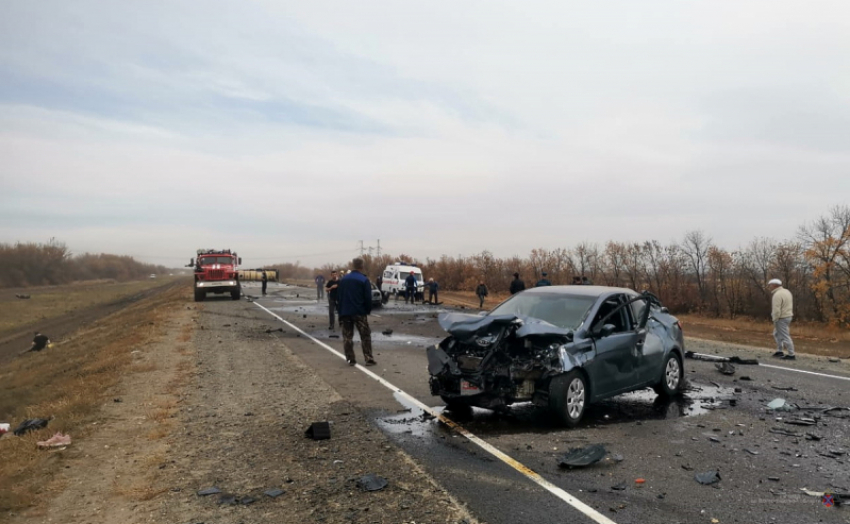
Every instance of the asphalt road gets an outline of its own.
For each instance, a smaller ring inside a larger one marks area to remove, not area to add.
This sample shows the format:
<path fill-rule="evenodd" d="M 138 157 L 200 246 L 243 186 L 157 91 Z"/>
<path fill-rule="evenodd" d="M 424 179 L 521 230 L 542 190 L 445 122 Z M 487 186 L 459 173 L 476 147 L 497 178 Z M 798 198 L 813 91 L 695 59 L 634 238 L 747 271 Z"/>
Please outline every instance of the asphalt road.
<path fill-rule="evenodd" d="M 515 405 L 505 415 L 477 409 L 471 414 L 444 413 L 467 430 L 521 464 L 512 467 L 449 427 L 425 415 L 405 398 L 405 394 L 442 411 L 442 400 L 429 394 L 425 348 L 445 336 L 435 320 L 443 308 L 391 302 L 370 317 L 377 367 L 367 368 L 405 393 L 395 392 L 357 367 L 350 367 L 330 348 L 342 353 L 341 337 L 327 329 L 327 303 L 316 301 L 315 290 L 271 284 L 269 296 L 241 304 L 268 318 L 268 324 L 289 348 L 345 398 L 369 415 L 370 419 L 483 522 L 494 524 L 523 522 L 710 523 L 767 523 L 850 522 L 850 506 L 828 507 L 821 498 L 801 491 L 850 493 L 850 376 L 848 362 L 833 363 L 824 358 L 803 356 L 791 363 L 773 361 L 765 350 L 688 339 L 688 350 L 761 359 L 762 363 L 789 369 L 739 365 L 734 376 L 721 375 L 710 362 L 688 360 L 684 363 L 690 388 L 684 398 L 671 402 L 659 401 L 650 390 L 616 397 L 590 409 L 580 427 L 569 430 L 554 426 L 545 410 L 525 404 Z M 560 469 L 557 459 L 570 448 L 603 443 L 610 456 L 589 468 Z M 770 411 L 765 405 L 778 397 L 800 408 L 789 412 Z M 694 474 L 718 470 L 721 480 L 713 485 L 700 485 Z M 546 490 L 521 472 L 525 466 L 556 487 Z M 815 419 L 815 425 L 802 426 L 789 423 L 801 418 Z M 581 503 L 570 503 L 552 493 L 560 490 Z M 259 296 L 259 289 L 247 284 L 245 294 Z M 578 509 L 583 503 L 599 514 Z M 363 358 L 356 343 L 359 363 Z"/>

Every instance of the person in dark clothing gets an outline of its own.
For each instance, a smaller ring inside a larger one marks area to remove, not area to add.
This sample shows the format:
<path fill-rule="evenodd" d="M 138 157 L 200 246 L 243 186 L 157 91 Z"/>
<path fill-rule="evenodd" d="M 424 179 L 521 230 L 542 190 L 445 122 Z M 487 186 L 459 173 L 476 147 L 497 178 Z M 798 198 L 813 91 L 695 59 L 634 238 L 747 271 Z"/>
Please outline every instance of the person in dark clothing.
<path fill-rule="evenodd" d="M 415 304 L 415 298 L 417 290 L 417 283 L 416 278 L 413 272 L 411 271 L 406 278 L 405 281 L 406 290 L 405 295 L 405 303 L 407 304 L 409 299 L 410 304 Z"/>
<path fill-rule="evenodd" d="M 583 285 L 593 285 L 592 281 L 587 277 L 583 275 L 581 283 Z"/>
<path fill-rule="evenodd" d="M 322 274 L 318 274 L 314 280 L 316 285 L 317 293 L 317 301 L 322 300 L 324 297 L 325 282 L 325 278 Z"/>
<path fill-rule="evenodd" d="M 381 275 L 379 275 L 376 280 L 376 286 L 378 289 L 378 290 L 382 292 L 382 286 L 383 280 Z"/>
<path fill-rule="evenodd" d="M 573 276 L 572 283 L 572 285 L 582 285 L 582 281 L 580 276 Z"/>
<path fill-rule="evenodd" d="M 30 351 L 40 351 L 47 347 L 50 342 L 49 338 L 39 332 L 35 332 L 34 337 Z"/>
<path fill-rule="evenodd" d="M 261 281 L 262 289 L 262 295 L 264 296 L 266 295 L 268 278 L 265 270 L 263 270 L 262 273 Z"/>
<path fill-rule="evenodd" d="M 542 278 L 537 282 L 535 287 L 548 286 L 552 286 L 551 282 L 547 279 L 547 274 L 546 272 L 542 272 Z"/>
<path fill-rule="evenodd" d="M 429 304 L 434 304 L 438 303 L 438 284 L 432 277 L 427 284 L 428 290 L 428 300 Z"/>
<path fill-rule="evenodd" d="M 340 280 L 338 287 L 339 311 L 340 322 L 342 326 L 343 344 L 346 360 L 351 367 L 357 363 L 353 347 L 353 334 L 355 326 L 360 334 L 361 346 L 366 366 L 372 366 L 376 364 L 372 354 L 371 339 L 371 332 L 367 317 L 371 312 L 372 304 L 371 294 L 372 290 L 370 280 L 363 274 L 364 262 L 362 258 L 355 258 L 352 262 L 353 270 Z"/>
<path fill-rule="evenodd" d="M 335 322 L 335 314 L 338 308 L 338 286 L 339 282 L 337 272 L 332 270 L 331 279 L 326 282 L 325 286 L 327 293 L 329 308 L 329 330 L 333 331 Z"/>
<path fill-rule="evenodd" d="M 483 280 L 482 279 L 477 287 L 475 292 L 479 299 L 479 309 L 482 309 L 485 297 L 488 295 L 488 290 Z"/>
<path fill-rule="evenodd" d="M 509 292 L 513 295 L 525 289 L 525 283 L 521 280 L 518 272 L 513 274 L 514 278 L 510 285 Z"/>

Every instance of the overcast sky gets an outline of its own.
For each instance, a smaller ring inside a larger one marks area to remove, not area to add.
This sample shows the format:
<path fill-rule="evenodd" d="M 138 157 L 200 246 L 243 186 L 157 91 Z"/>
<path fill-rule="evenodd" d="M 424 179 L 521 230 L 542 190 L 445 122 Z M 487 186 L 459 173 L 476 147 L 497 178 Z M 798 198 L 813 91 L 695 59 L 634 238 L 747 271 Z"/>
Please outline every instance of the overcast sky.
<path fill-rule="evenodd" d="M 702 229 L 719 244 L 732 249 L 758 236 L 790 239 L 801 224 L 850 199 L 850 1 L 715 1 L 592 2 L 402 1 L 87 1 L 5 0 L 0 29 L 0 242 L 62 240 L 74 250 L 126 254 L 170 266 L 184 263 L 200 246 L 238 249 L 247 266 L 286 261 L 312 265 L 344 261 L 357 253 L 358 242 L 423 258 L 493 251 L 497 256 L 526 255 L 533 248 L 569 247 L 581 242 L 678 240 L 689 230 Z"/>

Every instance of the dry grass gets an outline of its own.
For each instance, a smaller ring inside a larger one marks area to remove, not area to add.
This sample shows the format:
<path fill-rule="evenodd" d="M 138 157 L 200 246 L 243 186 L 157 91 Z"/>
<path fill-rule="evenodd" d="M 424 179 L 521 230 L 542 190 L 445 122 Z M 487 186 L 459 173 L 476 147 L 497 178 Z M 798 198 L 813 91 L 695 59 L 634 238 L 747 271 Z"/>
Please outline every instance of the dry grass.
<path fill-rule="evenodd" d="M 57 317 L 67 313 L 113 302 L 125 297 L 162 285 L 179 277 L 167 277 L 165 278 L 125 282 L 99 281 L 61 286 L 53 286 L 38 288 L 27 288 L 24 292 L 32 297 L 26 301 L 14 297 L 14 290 L 3 290 L 0 294 L 0 333 L 43 320 Z"/>
<path fill-rule="evenodd" d="M 166 317 L 176 307 L 182 307 L 190 300 L 188 288 L 175 288 L 134 304 L 98 322 L 94 326 L 70 336 L 66 343 L 53 350 L 28 354 L 13 361 L 0 372 L 0 416 L 4 421 L 15 422 L 34 417 L 54 417 L 47 428 L 19 437 L 6 437 L 0 440 L 0 463 L 2 467 L 0 478 L 0 512 L 19 509 L 33 505 L 45 490 L 54 472 L 58 470 L 63 460 L 62 454 L 36 450 L 35 442 L 46 438 L 58 431 L 69 433 L 76 439 L 85 437 L 101 406 L 107 399 L 107 393 L 125 373 L 135 367 L 131 351 L 146 342 L 151 333 L 150 326 Z M 155 421 L 167 421 L 176 406 L 175 401 L 153 401 L 149 418 Z M 134 486 L 130 491 L 141 500 L 160 493 L 149 486 Z"/>

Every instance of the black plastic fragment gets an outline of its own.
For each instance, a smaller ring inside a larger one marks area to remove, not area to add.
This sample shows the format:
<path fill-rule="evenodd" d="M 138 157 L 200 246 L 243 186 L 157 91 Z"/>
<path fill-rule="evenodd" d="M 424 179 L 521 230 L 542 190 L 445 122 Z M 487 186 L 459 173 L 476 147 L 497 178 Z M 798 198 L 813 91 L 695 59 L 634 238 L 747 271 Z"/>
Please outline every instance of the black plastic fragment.
<path fill-rule="evenodd" d="M 255 503 L 257 499 L 251 496 L 245 496 L 240 499 L 239 498 L 239 503 L 246 506 Z"/>
<path fill-rule="evenodd" d="M 13 430 L 14 435 L 19 436 L 26 434 L 27 432 L 43 428 L 48 425 L 48 419 L 40 418 L 36 418 L 34 419 L 29 419 L 25 420 L 20 424 Z"/>
<path fill-rule="evenodd" d="M 626 482 L 622 482 L 616 485 L 612 486 L 611 485 L 611 489 L 617 491 L 622 491 L 626 489 Z"/>
<path fill-rule="evenodd" d="M 358 487 L 363 491 L 369 492 L 383 490 L 388 484 L 388 480 L 374 474 L 367 474 L 359 479 L 357 482 Z"/>
<path fill-rule="evenodd" d="M 305 432 L 305 436 L 314 440 L 326 440 L 331 438 L 331 435 L 329 423 L 325 421 L 326 422 L 315 422 L 311 424 L 309 428 Z"/>
<path fill-rule="evenodd" d="M 219 494 L 223 491 L 216 487 L 210 487 L 198 491 L 197 494 L 199 496 L 206 496 L 215 494 Z"/>
<path fill-rule="evenodd" d="M 720 373 L 726 375 L 734 375 L 737 369 L 731 363 L 727 362 L 723 362 L 719 364 L 715 364 L 715 366 Z"/>
<path fill-rule="evenodd" d="M 232 506 L 237 504 L 237 496 L 232 494 L 222 493 L 219 497 L 217 501 L 218 505 Z"/>
<path fill-rule="evenodd" d="M 604 458 L 607 452 L 604 446 L 600 444 L 596 444 L 582 448 L 574 448 L 570 450 L 561 457 L 559 461 L 559 466 L 570 468 L 585 467 L 595 463 Z"/>
<path fill-rule="evenodd" d="M 264 495 L 269 496 L 267 497 L 275 498 L 285 493 L 285 491 L 281 489 L 269 489 L 264 492 Z"/>

